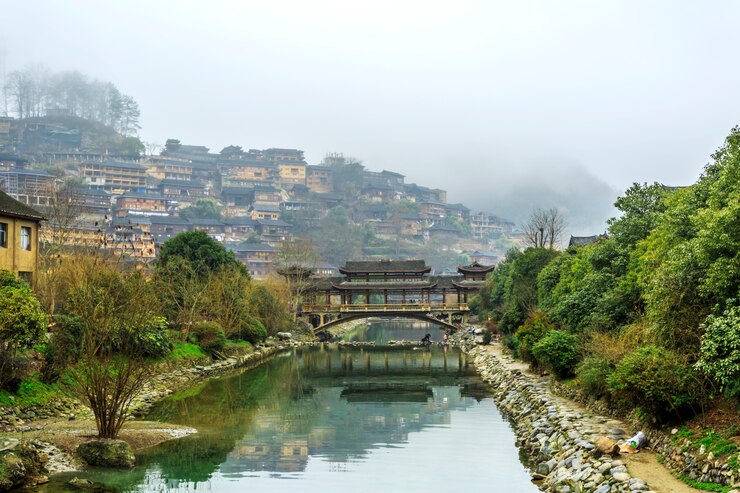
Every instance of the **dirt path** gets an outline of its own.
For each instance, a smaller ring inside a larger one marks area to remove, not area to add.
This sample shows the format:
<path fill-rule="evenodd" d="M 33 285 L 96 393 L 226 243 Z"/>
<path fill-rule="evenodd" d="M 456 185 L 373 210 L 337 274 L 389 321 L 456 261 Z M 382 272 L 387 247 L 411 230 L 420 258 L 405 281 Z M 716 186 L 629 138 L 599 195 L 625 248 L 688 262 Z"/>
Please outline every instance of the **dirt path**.
<path fill-rule="evenodd" d="M 624 462 L 632 476 L 646 481 L 651 490 L 661 493 L 698 493 L 703 491 L 691 487 L 673 476 L 670 471 L 658 462 L 658 455 L 648 449 L 643 449 L 637 454 L 622 454 L 619 458 Z M 530 370 L 527 364 L 504 353 L 503 349 L 500 344 L 493 344 L 485 347 L 493 355 L 507 368 L 516 369 L 534 379 L 545 378 Z M 591 413 L 584 406 L 576 402 L 557 396 L 553 396 L 562 404 L 586 413 Z M 610 417 L 610 421 L 618 422 L 623 430 L 627 430 L 631 428 L 627 423 Z"/>

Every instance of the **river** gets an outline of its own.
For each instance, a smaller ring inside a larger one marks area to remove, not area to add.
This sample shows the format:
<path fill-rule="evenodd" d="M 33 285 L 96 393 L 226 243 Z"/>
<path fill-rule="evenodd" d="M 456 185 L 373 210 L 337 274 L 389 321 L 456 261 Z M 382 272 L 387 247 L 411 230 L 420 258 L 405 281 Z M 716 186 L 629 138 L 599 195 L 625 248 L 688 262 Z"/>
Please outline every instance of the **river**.
<path fill-rule="evenodd" d="M 386 347 L 351 349 L 334 346 L 284 352 L 259 367 L 208 381 L 158 403 L 148 418 L 198 428 L 198 434 L 165 443 L 137 454 L 137 466 L 130 471 L 98 470 L 55 477 L 38 492 L 80 491 L 66 484 L 72 476 L 85 477 L 117 491 L 134 492 L 154 491 L 265 492 L 389 492 L 398 491 L 448 492 L 482 488 L 516 493 L 538 491 L 519 456 L 513 431 L 492 402 L 488 387 L 478 378 L 471 363 L 458 350 L 434 345 L 424 351 Z M 440 329 L 394 323 L 376 322 L 359 327 L 345 337 L 383 342 L 392 339 L 420 339 L 427 331 L 440 340 Z"/>

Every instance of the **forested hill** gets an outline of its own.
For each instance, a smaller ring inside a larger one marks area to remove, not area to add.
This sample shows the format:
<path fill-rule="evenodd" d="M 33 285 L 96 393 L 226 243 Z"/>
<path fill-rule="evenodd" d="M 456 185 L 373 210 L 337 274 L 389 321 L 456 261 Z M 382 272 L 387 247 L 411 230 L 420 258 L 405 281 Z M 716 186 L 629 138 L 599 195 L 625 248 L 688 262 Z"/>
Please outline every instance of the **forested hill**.
<path fill-rule="evenodd" d="M 35 66 L 10 72 L 2 83 L 2 87 L 6 111 L 14 116 L 3 140 L 7 140 L 17 151 L 31 154 L 64 150 L 110 154 L 119 154 L 136 156 L 144 149 L 136 136 L 139 129 L 140 110 L 134 98 L 121 92 L 113 83 L 95 79 L 76 71 L 53 72 L 43 67 Z"/>
<path fill-rule="evenodd" d="M 634 184 L 615 204 L 622 216 L 609 220 L 609 234 L 586 246 L 573 246 L 562 252 L 546 248 L 513 249 L 487 281 L 481 293 L 480 308 L 516 353 L 536 366 L 550 369 L 561 377 L 574 377 L 586 394 L 607 399 L 614 406 L 637 411 L 641 417 L 659 424 L 692 417 L 723 393 L 736 407 L 740 401 L 740 128 L 734 128 L 697 183 L 686 187 L 668 187 L 658 184 Z"/>

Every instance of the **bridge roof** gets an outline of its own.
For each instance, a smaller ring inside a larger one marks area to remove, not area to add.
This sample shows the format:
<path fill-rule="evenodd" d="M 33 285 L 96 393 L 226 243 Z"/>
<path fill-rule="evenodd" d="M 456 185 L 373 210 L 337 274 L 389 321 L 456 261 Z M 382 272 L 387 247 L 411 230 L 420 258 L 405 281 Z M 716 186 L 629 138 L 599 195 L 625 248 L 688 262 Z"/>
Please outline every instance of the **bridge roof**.
<path fill-rule="evenodd" d="M 429 288 L 442 289 L 452 289 L 457 288 L 470 289 L 474 287 L 480 287 L 483 281 L 463 281 L 462 276 L 429 276 L 425 277 L 423 282 L 405 281 L 401 282 L 377 283 L 359 283 L 357 282 L 347 283 L 345 277 L 323 277 L 311 276 L 311 289 L 317 291 L 323 291 L 336 289 L 345 290 L 355 289 L 364 291 L 368 289 L 373 290 L 381 289 L 402 290 L 427 289 Z"/>
<path fill-rule="evenodd" d="M 427 266 L 424 260 L 378 260 L 374 261 L 347 261 L 344 267 L 340 267 L 339 271 L 344 274 L 355 273 L 427 273 L 431 271 L 431 267 Z"/>
<path fill-rule="evenodd" d="M 384 283 L 372 283 L 346 282 L 332 285 L 333 289 L 344 290 L 367 290 L 386 289 L 390 290 L 425 289 L 430 289 L 436 287 L 438 283 L 425 281 L 423 282 L 406 282 Z"/>

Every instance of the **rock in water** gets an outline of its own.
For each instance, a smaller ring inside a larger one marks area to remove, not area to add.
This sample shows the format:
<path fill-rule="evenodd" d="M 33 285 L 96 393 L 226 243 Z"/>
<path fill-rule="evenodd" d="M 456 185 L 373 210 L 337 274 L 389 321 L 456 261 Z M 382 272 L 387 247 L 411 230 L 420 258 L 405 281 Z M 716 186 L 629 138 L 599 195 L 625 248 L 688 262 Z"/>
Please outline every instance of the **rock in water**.
<path fill-rule="evenodd" d="M 616 441 L 611 439 L 607 437 L 602 437 L 595 441 L 595 450 L 597 457 L 603 454 L 607 454 L 613 457 L 619 455 L 620 451 L 620 448 Z"/>
<path fill-rule="evenodd" d="M 90 465 L 108 467 L 121 467 L 130 468 L 134 466 L 135 458 L 131 446 L 126 442 L 122 440 L 98 439 L 78 445 L 77 453 Z"/>

